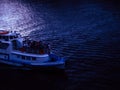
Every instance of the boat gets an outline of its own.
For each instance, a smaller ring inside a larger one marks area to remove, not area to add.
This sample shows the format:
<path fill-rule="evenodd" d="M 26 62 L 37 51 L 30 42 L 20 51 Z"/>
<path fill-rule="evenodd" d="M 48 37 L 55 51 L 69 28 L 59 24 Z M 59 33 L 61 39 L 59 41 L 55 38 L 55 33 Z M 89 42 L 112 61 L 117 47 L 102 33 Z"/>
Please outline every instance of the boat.
<path fill-rule="evenodd" d="M 1 30 L 0 31 L 0 63 L 4 64 L 9 65 L 20 67 L 37 68 L 49 68 L 64 69 L 65 67 L 65 59 L 54 54 L 50 51 L 50 49 L 49 44 L 46 43 L 42 41 L 37 41 L 29 39 L 31 38 L 26 37 L 22 37 L 20 33 L 15 31 Z"/>

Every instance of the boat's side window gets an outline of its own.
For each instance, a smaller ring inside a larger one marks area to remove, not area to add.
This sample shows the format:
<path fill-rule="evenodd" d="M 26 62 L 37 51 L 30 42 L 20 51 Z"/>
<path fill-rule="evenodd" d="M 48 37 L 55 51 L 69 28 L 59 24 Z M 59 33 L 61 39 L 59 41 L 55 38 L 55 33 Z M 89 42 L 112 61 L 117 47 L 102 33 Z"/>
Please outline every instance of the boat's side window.
<path fill-rule="evenodd" d="M 26 56 L 27 61 L 28 60 L 30 60 L 32 59 L 28 56 Z"/>
<path fill-rule="evenodd" d="M 2 35 L 1 38 L 2 39 L 4 39 Z"/>
<path fill-rule="evenodd" d="M 13 39 L 13 36 L 10 36 L 10 39 Z"/>
<path fill-rule="evenodd" d="M 5 39 L 7 42 L 9 40 L 8 36 L 6 36 Z"/>
<path fill-rule="evenodd" d="M 22 56 L 22 59 L 25 59 L 25 56 Z"/>
<path fill-rule="evenodd" d="M 5 39 L 4 35 L 2 38 Z"/>
<path fill-rule="evenodd" d="M 32 60 L 36 60 L 36 58 L 34 57 L 32 57 Z"/>
<path fill-rule="evenodd" d="M 20 58 L 20 55 L 17 55 L 17 58 Z"/>

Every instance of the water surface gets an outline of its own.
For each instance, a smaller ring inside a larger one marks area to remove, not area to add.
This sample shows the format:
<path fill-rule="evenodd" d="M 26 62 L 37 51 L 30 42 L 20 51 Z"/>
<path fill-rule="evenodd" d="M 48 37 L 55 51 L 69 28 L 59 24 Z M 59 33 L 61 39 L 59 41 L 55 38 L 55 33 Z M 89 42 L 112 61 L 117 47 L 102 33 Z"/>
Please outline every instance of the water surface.
<path fill-rule="evenodd" d="M 66 76 L 62 73 L 58 74 L 56 73 L 36 71 L 28 71 L 26 72 L 15 67 L 10 67 L 3 65 L 0 66 L 0 71 L 1 75 L 0 82 L 4 84 L 0 87 L 3 89 L 7 88 L 14 89 L 24 89 L 22 88 L 31 89 L 38 89 L 45 88 L 43 89 L 64 90 L 104 90 L 102 89 L 108 90 L 112 90 L 110 89 L 116 90 L 119 88 L 120 78 L 120 72 L 119 74 L 120 66 L 120 46 L 119 48 L 120 42 L 120 16 L 119 5 L 117 1 L 107 1 L 102 0 L 92 1 L 85 0 L 81 1 L 75 0 L 65 0 L 67 1 L 59 0 L 43 0 L 45 1 L 33 0 L 28 1 L 26 0 L 2 0 L 0 3 L 0 28 L 10 30 L 16 30 L 21 32 L 22 36 L 26 36 L 27 35 L 36 40 L 43 40 L 51 44 L 52 52 L 67 59 L 67 62 L 65 72 Z M 67 75 L 67 80 L 66 78 Z"/>

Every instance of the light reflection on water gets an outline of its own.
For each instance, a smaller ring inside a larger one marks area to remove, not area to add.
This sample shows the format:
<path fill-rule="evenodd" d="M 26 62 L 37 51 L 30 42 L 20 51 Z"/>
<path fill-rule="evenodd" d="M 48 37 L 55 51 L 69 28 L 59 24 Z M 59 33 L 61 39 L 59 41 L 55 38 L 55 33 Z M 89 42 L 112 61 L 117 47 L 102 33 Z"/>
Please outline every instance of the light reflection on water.
<path fill-rule="evenodd" d="M 33 14 L 32 9 L 29 4 L 19 3 L 21 2 L 12 3 L 14 2 L 10 2 L 8 3 L 1 3 L 0 6 L 0 29 L 3 29 L 13 31 L 18 31 L 22 32 L 22 35 L 27 35 L 32 31 L 34 31 L 34 28 L 31 29 L 31 27 L 30 29 L 28 28 L 36 25 L 38 25 L 38 22 L 35 21 L 34 12 Z M 41 22 L 41 24 L 45 22 L 42 18 L 38 17 L 39 21 L 40 24 Z M 39 29 L 45 28 L 42 24 L 40 27 L 36 27 Z"/>

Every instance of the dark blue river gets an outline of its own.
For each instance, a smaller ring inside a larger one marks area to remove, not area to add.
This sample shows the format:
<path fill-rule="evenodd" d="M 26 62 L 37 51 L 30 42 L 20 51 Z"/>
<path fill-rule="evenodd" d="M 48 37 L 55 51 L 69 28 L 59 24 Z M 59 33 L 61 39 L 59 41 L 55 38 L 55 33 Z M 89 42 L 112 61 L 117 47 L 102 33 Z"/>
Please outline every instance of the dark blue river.
<path fill-rule="evenodd" d="M 36 40 L 43 40 L 50 43 L 53 52 L 59 56 L 63 57 L 67 60 L 66 65 L 65 72 L 48 72 L 36 70 L 26 70 L 25 68 L 21 69 L 0 64 L 0 90 L 30 90 L 28 89 L 35 90 L 120 90 L 120 43 L 120 4 L 115 0 L 0 0 L 0 29 L 12 30 L 21 32 L 22 36 L 28 36 Z"/>

